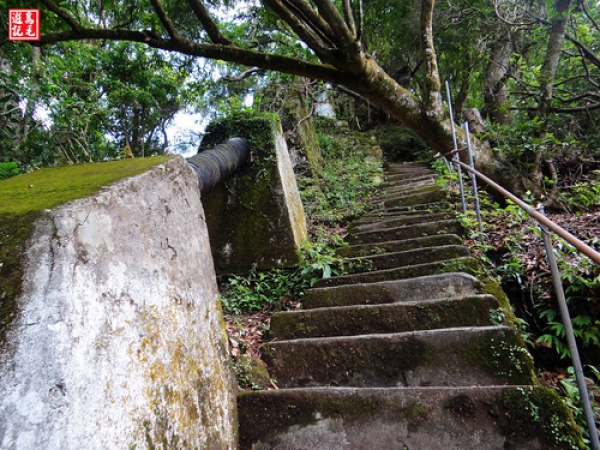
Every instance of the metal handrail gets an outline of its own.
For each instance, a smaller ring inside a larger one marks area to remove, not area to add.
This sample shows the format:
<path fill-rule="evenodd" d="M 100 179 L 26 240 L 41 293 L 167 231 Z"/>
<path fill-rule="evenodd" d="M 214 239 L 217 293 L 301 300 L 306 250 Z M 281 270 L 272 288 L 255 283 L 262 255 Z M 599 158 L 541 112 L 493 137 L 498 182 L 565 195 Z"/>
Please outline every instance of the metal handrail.
<path fill-rule="evenodd" d="M 469 153 L 470 165 L 465 164 L 454 156 L 449 162 L 456 164 L 460 176 L 460 168 L 464 169 L 473 177 L 474 196 L 478 199 L 475 178 L 479 178 L 505 197 L 517 205 L 537 221 L 541 229 L 547 257 L 553 280 L 554 286 L 565 331 L 565 335 L 571 355 L 572 364 L 575 370 L 575 375 L 590 438 L 590 442 L 593 450 L 600 450 L 600 442 L 587 387 L 572 325 L 569 311 L 557 264 L 552 251 L 552 246 L 547 229 L 557 234 L 595 262 L 600 265 L 600 253 L 595 250 L 557 224 L 546 217 L 542 208 L 534 208 L 515 195 L 474 168 L 469 136 L 467 132 L 467 140 Z M 477 214 L 481 231 L 481 220 L 477 201 Z M 465 200 L 463 188 L 461 192 L 464 211 Z M 455 156 L 457 144 L 451 153 Z M 438 153 L 437 158 L 446 157 Z"/>
<path fill-rule="evenodd" d="M 491 187 L 516 204 L 528 213 L 532 217 L 548 229 L 552 231 L 564 239 L 595 262 L 600 265 L 600 253 L 595 250 L 573 235 L 563 228 L 540 213 L 533 207 L 522 200 L 480 172 L 461 161 L 450 161 L 453 163 L 458 164 L 470 173 L 472 173 Z"/>

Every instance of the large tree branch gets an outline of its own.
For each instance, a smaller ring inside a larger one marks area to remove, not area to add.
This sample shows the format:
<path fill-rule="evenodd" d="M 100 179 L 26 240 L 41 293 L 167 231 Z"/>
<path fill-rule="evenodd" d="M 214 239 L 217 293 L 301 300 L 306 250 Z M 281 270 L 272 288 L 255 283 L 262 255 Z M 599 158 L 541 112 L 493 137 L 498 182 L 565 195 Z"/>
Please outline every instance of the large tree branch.
<path fill-rule="evenodd" d="M 264 3 L 268 5 L 281 19 L 285 21 L 300 38 L 323 60 L 328 62 L 332 60 L 332 56 L 330 50 L 321 37 L 314 31 L 312 27 L 303 21 L 286 6 L 282 0 L 264 0 Z"/>
<path fill-rule="evenodd" d="M 42 36 L 39 44 L 44 45 L 67 41 L 94 39 L 118 40 L 145 43 L 152 47 L 168 51 L 177 52 L 191 56 L 227 61 L 251 67 L 256 66 L 266 70 L 272 70 L 302 76 L 308 78 L 314 78 L 337 84 L 346 84 L 353 78 L 350 74 L 346 74 L 329 65 L 309 62 L 289 57 L 258 52 L 233 46 L 215 44 L 199 43 L 181 38 L 176 40 L 157 37 L 149 40 L 146 33 L 140 31 L 81 28 L 76 31 L 68 31 L 50 34 Z"/>
<path fill-rule="evenodd" d="M 218 26 L 214 21 L 204 3 L 200 0 L 187 0 L 188 3 L 196 16 L 201 23 L 204 29 L 213 43 L 225 45 L 232 45 L 233 43 L 222 34 Z"/>
<path fill-rule="evenodd" d="M 319 11 L 319 12 L 331 28 L 341 48 L 345 50 L 352 48 L 355 41 L 355 37 L 348 27 L 345 21 L 336 8 L 331 0 L 313 0 Z"/>
<path fill-rule="evenodd" d="M 316 10 L 303 0 L 284 0 L 288 5 L 288 7 L 294 9 L 297 13 L 316 33 L 320 35 L 322 39 L 332 47 L 336 46 L 335 36 L 329 25 L 325 21 L 318 13 Z"/>
<path fill-rule="evenodd" d="M 161 22 L 167 31 L 169 35 L 172 39 L 179 39 L 179 34 L 175 27 L 173 23 L 169 18 L 163 6 L 159 0 L 149 0 L 152 6 L 156 12 Z"/>
<path fill-rule="evenodd" d="M 355 24 L 352 7 L 350 1 L 352 0 L 343 0 L 343 8 L 344 14 L 346 21 L 346 23 L 352 35 L 356 38 L 356 29 Z"/>
<path fill-rule="evenodd" d="M 44 4 L 48 9 L 54 13 L 70 27 L 74 30 L 79 30 L 83 26 L 78 22 L 70 15 L 59 7 L 51 0 L 41 0 L 42 4 Z"/>

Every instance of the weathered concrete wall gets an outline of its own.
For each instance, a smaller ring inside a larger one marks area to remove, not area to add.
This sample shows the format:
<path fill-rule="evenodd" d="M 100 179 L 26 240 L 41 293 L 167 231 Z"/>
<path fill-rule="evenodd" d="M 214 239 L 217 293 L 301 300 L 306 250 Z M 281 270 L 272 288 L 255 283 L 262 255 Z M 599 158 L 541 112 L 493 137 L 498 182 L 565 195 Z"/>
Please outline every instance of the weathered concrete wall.
<path fill-rule="evenodd" d="M 2 343 L 0 367 L 0 448 L 4 450 L 21 449 L 236 449 L 234 430 L 236 414 L 232 375 L 228 365 L 226 337 L 220 312 L 213 264 L 196 175 L 182 157 L 158 166 L 141 175 L 118 182 L 91 198 L 81 199 L 44 213 L 35 223 L 34 232 L 24 253 L 23 293 L 17 298 L 17 313 Z"/>
<path fill-rule="evenodd" d="M 202 144 L 201 149 L 209 148 L 232 137 L 241 137 L 247 142 L 251 155 L 251 161 L 241 171 L 218 186 L 203 199 L 217 274 L 247 273 L 255 263 L 259 269 L 292 266 L 299 262 L 298 252 L 302 243 L 308 239 L 304 212 L 278 117 L 270 114 L 259 116 L 227 118 L 210 124 Z"/>

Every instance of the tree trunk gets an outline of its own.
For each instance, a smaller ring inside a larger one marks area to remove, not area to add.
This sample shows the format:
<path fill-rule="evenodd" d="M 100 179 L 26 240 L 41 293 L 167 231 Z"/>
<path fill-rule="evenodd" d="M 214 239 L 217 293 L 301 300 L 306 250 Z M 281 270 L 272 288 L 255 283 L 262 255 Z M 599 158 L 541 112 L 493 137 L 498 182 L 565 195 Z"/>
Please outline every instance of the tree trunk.
<path fill-rule="evenodd" d="M 511 48 L 510 32 L 506 30 L 496 39 L 492 46 L 490 54 L 490 59 L 485 72 L 484 91 L 484 101 L 485 105 L 482 111 L 482 115 L 495 123 L 500 124 L 506 123 L 508 118 L 506 105 L 508 100 L 505 82 L 510 62 Z"/>
<path fill-rule="evenodd" d="M 541 70 L 540 79 L 541 94 L 538 109 L 538 116 L 542 121 L 543 125 L 540 131 L 545 134 L 547 126 L 547 121 L 551 103 L 553 96 L 553 89 L 557 68 L 565 37 L 566 29 L 570 16 L 571 0 L 555 0 L 555 14 L 552 20 L 551 32 L 544 62 Z"/>
<path fill-rule="evenodd" d="M 556 73 L 565 37 L 566 30 L 570 15 L 571 0 L 555 0 L 551 31 L 544 62 L 540 75 L 540 98 L 537 111 L 537 116 L 540 122 L 536 135 L 539 139 L 546 140 L 549 116 Z M 527 188 L 540 197 L 545 195 L 543 183 L 543 169 L 542 164 L 547 161 L 544 145 L 532 146 L 532 150 L 525 152 L 523 156 L 526 162 L 530 163 L 528 173 Z M 548 206 L 555 207 L 558 193 L 556 179 L 551 192 L 547 197 Z"/>

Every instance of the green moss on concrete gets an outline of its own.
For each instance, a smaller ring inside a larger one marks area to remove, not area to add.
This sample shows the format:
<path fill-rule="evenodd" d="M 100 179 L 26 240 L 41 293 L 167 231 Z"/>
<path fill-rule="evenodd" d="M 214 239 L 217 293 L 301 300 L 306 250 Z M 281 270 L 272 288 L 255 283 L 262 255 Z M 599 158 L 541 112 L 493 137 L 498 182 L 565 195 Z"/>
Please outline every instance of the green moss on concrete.
<path fill-rule="evenodd" d="M 21 257 L 24 243 L 31 234 L 34 220 L 40 215 L 35 210 L 21 215 L 5 213 L 0 215 L 0 343 L 3 343 L 8 326 L 16 315 L 16 299 L 21 292 L 23 269 L 21 263 Z"/>
<path fill-rule="evenodd" d="M 498 303 L 494 297 L 485 297 L 469 297 L 459 300 L 447 300 L 426 302 L 418 305 L 388 304 L 377 306 L 359 306 L 343 308 L 309 310 L 290 313 L 275 313 L 271 321 L 271 336 L 279 340 L 317 337 L 340 336 L 348 336 L 377 333 L 386 333 L 471 326 L 491 326 L 489 310 L 498 307 Z M 352 296 L 351 291 L 347 296 Z"/>
<path fill-rule="evenodd" d="M 249 448 L 259 440 L 268 435 L 272 436 L 285 431 L 293 426 L 305 427 L 314 424 L 323 419 L 341 419 L 345 421 L 362 420 L 371 417 L 376 418 L 383 414 L 388 418 L 392 418 L 400 420 L 406 419 L 413 425 L 427 419 L 428 409 L 416 404 L 401 406 L 390 400 L 373 397 L 349 396 L 341 398 L 327 393 L 322 393 L 315 395 L 306 395 L 300 391 L 292 392 L 288 391 L 283 395 L 264 395 L 256 392 L 246 391 L 240 393 L 239 399 L 240 423 L 242 428 L 240 435 L 240 449 Z"/>
<path fill-rule="evenodd" d="M 463 257 L 457 259 L 390 269 L 357 274 L 318 280 L 313 287 L 327 287 L 338 286 L 347 284 L 368 283 L 397 280 L 444 273 L 459 272 L 463 272 L 469 274 L 474 274 L 478 273 L 480 267 L 478 261 L 472 257 Z"/>
<path fill-rule="evenodd" d="M 160 163 L 167 161 L 170 157 L 152 157 L 150 158 L 137 158 L 115 161 L 49 168 L 17 176 L 0 182 L 0 214 L 24 214 L 29 212 L 50 209 L 73 200 L 90 196 L 97 192 L 100 188 L 125 177 L 137 175 Z"/>
<path fill-rule="evenodd" d="M 242 274 L 250 270 L 255 263 L 259 269 L 268 269 L 277 266 L 292 266 L 298 263 L 298 244 L 293 230 L 305 229 L 305 224 L 292 223 L 293 219 L 304 220 L 304 215 L 286 209 L 292 205 L 286 205 L 282 187 L 285 180 L 280 180 L 276 150 L 276 135 L 282 132 L 279 118 L 273 114 L 249 115 L 244 114 L 220 120 L 209 125 L 200 149 L 210 148 L 233 137 L 242 137 L 248 144 L 251 155 L 251 164 L 246 165 L 240 173 L 226 181 L 203 199 L 217 274 Z"/>
<path fill-rule="evenodd" d="M 573 449 L 583 449 L 587 448 L 568 408 L 553 390 L 543 387 L 527 390 L 521 388 L 508 392 L 504 395 L 503 402 L 507 412 L 503 415 L 508 419 L 508 423 L 504 424 L 503 429 L 506 435 L 521 437 L 538 436 L 548 448 Z"/>
<path fill-rule="evenodd" d="M 413 336 L 407 336 L 391 345 L 390 342 L 376 338 L 357 341 L 349 340 L 341 340 L 319 345 L 287 345 L 279 346 L 271 344 L 263 347 L 263 356 L 269 367 L 272 376 L 277 379 L 281 387 L 301 386 L 306 382 L 318 385 L 330 384 L 344 386 L 398 386 L 402 373 L 430 363 L 435 359 L 437 350 L 431 343 Z"/>
<path fill-rule="evenodd" d="M 170 157 L 152 157 L 131 159 L 44 169 L 30 173 L 17 176 L 0 182 L 0 343 L 4 342 L 4 336 L 9 325 L 16 316 L 16 299 L 21 292 L 21 283 L 23 272 L 21 258 L 25 243 L 29 238 L 33 229 L 33 224 L 43 210 L 51 209 L 76 199 L 90 196 L 99 191 L 100 188 L 125 177 L 137 175 L 160 163 L 167 161 Z"/>
<path fill-rule="evenodd" d="M 455 350 L 462 352 L 466 361 L 474 367 L 481 367 L 512 384 L 521 385 L 530 385 L 536 383 L 533 361 L 517 334 L 509 328 L 506 331 L 495 336 L 488 335 L 462 344 Z"/>

